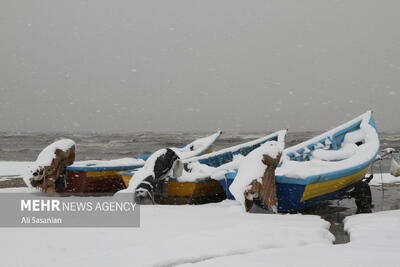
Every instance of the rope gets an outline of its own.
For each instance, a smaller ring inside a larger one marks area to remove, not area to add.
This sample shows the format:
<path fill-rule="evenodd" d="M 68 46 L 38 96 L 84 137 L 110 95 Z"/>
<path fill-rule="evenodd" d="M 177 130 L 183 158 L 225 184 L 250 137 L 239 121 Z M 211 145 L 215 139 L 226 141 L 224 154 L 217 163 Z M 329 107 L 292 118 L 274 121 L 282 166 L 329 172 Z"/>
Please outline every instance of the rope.
<path fill-rule="evenodd" d="M 382 166 L 382 159 L 379 163 L 380 172 L 381 180 L 382 197 L 382 205 L 381 210 L 383 210 L 384 196 L 384 186 L 383 181 Z"/>
<path fill-rule="evenodd" d="M 43 171 L 43 181 L 41 191 L 42 191 L 46 192 L 47 187 L 46 188 L 43 186 L 47 186 L 47 180 L 47 176 L 44 170 Z"/>

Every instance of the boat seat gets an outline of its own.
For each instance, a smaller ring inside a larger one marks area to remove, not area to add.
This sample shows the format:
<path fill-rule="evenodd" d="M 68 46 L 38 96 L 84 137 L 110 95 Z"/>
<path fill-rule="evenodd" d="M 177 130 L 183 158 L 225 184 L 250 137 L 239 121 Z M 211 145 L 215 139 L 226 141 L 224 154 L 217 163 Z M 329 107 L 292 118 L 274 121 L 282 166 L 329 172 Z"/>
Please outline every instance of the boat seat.
<path fill-rule="evenodd" d="M 337 161 L 346 159 L 350 157 L 355 154 L 359 146 L 365 142 L 365 134 L 363 130 L 359 129 L 359 130 L 352 131 L 347 133 L 343 136 L 343 140 L 341 144 L 335 144 L 336 150 L 333 145 L 332 148 L 334 150 L 324 150 L 320 149 L 314 151 L 312 156 L 317 159 L 327 161 Z M 336 138 L 329 138 L 328 140 L 331 142 Z"/>
<path fill-rule="evenodd" d="M 333 137 L 327 137 L 317 142 L 318 143 L 311 144 L 304 148 L 299 149 L 286 155 L 290 158 L 290 160 L 302 162 L 305 161 L 309 161 L 315 158 L 316 159 L 327 161 L 336 161 L 345 159 L 353 155 L 356 151 L 357 147 L 365 143 L 365 132 L 359 129 L 341 135 L 341 138 Z"/>
<path fill-rule="evenodd" d="M 337 150 L 317 150 L 313 152 L 313 158 L 316 159 L 327 161 L 338 161 L 343 160 L 349 158 L 357 152 L 358 146 L 355 144 L 345 144 L 343 147 Z"/>

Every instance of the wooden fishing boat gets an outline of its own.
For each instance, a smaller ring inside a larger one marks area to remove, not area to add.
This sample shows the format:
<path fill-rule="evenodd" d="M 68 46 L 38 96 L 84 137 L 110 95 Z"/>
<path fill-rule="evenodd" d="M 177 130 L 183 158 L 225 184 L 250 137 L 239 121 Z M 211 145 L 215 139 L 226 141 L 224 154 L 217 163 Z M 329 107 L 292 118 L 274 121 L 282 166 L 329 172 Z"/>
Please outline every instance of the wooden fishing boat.
<path fill-rule="evenodd" d="M 217 180 L 211 178 L 209 173 L 202 173 L 188 172 L 185 176 L 173 178 L 175 177 L 170 178 L 159 185 L 159 190 L 154 197 L 156 203 L 163 204 L 197 204 L 215 202 L 219 202 L 227 197 L 223 188 Z M 252 151 L 268 141 L 277 141 L 284 142 L 286 131 L 279 131 L 261 138 L 248 142 L 200 156 L 183 160 L 186 171 L 190 169 L 190 163 L 196 163 L 201 164 L 211 168 L 217 169 L 232 162 L 236 156 L 245 156 Z M 132 176 L 135 180 L 134 171 L 120 173 L 125 181 L 129 180 Z"/>
<path fill-rule="evenodd" d="M 322 201 L 341 198 L 359 186 L 376 158 L 379 151 L 379 138 L 372 112 L 368 112 L 336 128 L 304 142 L 284 150 L 281 165 L 277 168 L 275 173 L 279 212 L 294 212 L 317 204 Z M 236 176 L 236 170 L 226 174 L 220 182 L 226 192 Z M 228 192 L 228 196 L 232 199 L 232 195 Z"/>
<path fill-rule="evenodd" d="M 66 188 L 61 190 L 57 190 L 57 192 L 64 193 L 103 193 L 114 193 L 125 188 L 130 179 L 120 175 L 119 173 L 123 171 L 134 170 L 143 167 L 146 161 L 151 156 L 148 154 L 132 158 L 128 158 L 105 161 L 96 160 L 76 162 L 72 165 L 66 168 Z M 172 148 L 178 155 L 182 159 L 198 156 L 212 151 L 212 146 L 214 143 L 220 136 L 222 132 L 218 131 L 212 135 L 198 139 L 187 145 L 176 148 Z"/>

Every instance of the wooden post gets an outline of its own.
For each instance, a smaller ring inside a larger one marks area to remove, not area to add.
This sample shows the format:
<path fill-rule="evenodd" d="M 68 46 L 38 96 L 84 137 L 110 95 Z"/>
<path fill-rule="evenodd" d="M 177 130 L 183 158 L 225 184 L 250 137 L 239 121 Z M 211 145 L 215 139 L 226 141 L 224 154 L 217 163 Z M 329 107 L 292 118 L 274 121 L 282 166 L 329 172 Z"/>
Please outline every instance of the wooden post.
<path fill-rule="evenodd" d="M 39 187 L 42 191 L 50 193 L 55 192 L 57 188 L 56 189 L 57 180 L 60 179 L 66 167 L 72 164 L 75 160 L 75 144 L 65 151 L 59 149 L 55 149 L 54 153 L 55 157 L 52 160 L 50 165 L 46 166 L 40 166 L 36 172 L 36 178 L 34 179 L 31 178 L 31 184 L 35 187 Z"/>
<path fill-rule="evenodd" d="M 263 200 L 264 206 L 272 209 L 274 208 L 276 209 L 278 205 L 277 195 L 276 193 L 275 170 L 279 163 L 282 154 L 278 154 L 277 158 L 273 158 L 268 155 L 263 155 L 263 163 L 267 166 L 264 172 L 264 174 L 262 180 L 262 186 L 261 199 Z"/>
<path fill-rule="evenodd" d="M 244 192 L 245 198 L 245 207 L 247 212 L 249 212 L 253 206 L 255 201 L 257 200 L 261 201 L 265 209 L 271 212 L 277 212 L 278 202 L 276 191 L 275 170 L 280 162 L 281 154 L 280 152 L 277 157 L 273 158 L 268 155 L 263 155 L 263 159 L 262 161 L 266 166 L 262 179 L 262 184 L 255 179 L 249 184 L 248 189 Z"/>

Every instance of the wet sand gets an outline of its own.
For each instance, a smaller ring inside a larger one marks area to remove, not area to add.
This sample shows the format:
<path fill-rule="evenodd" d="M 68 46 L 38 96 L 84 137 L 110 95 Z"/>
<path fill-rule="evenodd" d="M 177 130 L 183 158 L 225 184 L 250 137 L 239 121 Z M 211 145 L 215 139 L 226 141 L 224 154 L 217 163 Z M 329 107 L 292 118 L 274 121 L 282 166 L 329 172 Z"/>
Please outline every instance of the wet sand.
<path fill-rule="evenodd" d="M 0 188 L 9 188 L 22 187 L 26 187 L 26 185 L 22 178 L 18 178 L 15 176 L 0 176 Z"/>

